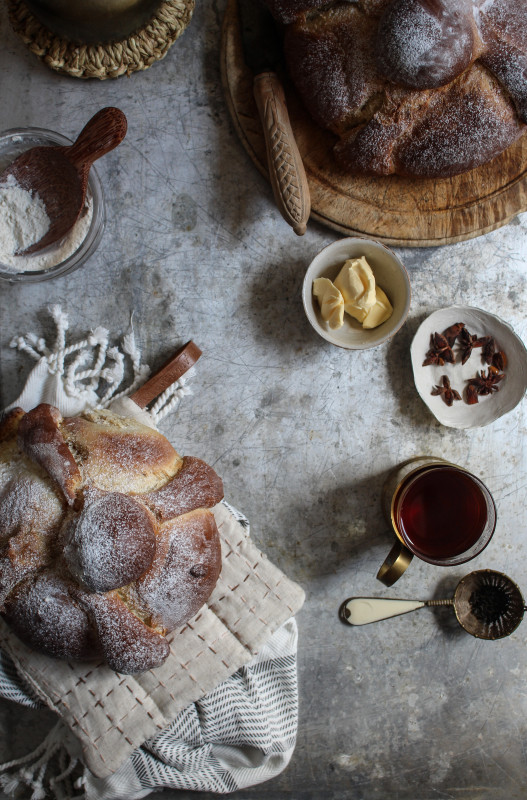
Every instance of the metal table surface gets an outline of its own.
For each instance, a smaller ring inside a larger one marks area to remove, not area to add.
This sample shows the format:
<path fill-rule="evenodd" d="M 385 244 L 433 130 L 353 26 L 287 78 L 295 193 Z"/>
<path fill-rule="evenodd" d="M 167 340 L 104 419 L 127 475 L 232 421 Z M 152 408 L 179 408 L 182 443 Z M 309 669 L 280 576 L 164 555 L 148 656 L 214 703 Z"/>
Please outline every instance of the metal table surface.
<path fill-rule="evenodd" d="M 484 237 L 447 247 L 398 251 L 410 274 L 414 298 L 407 323 L 391 343 L 370 351 L 348 352 L 329 346 L 312 331 L 303 313 L 300 290 L 305 269 L 317 251 L 338 235 L 311 222 L 305 236 L 297 239 L 277 214 L 267 182 L 256 172 L 234 134 L 222 96 L 218 60 L 223 1 L 199 4 L 189 28 L 164 60 L 145 72 L 116 80 L 84 82 L 52 73 L 25 49 L 9 27 L 4 5 L 0 13 L 0 68 L 1 128 L 38 125 L 75 137 L 89 117 L 104 105 L 118 105 L 128 116 L 129 130 L 123 145 L 97 163 L 107 202 L 107 226 L 99 249 L 86 265 L 71 275 L 36 285 L 0 285 L 0 406 L 17 397 L 31 363 L 8 347 L 13 334 L 51 332 L 46 307 L 57 302 L 70 314 L 71 328 L 82 333 L 101 323 L 117 335 L 127 330 L 132 309 L 134 329 L 146 361 L 155 367 L 180 343 L 192 337 L 203 350 L 192 392 L 162 427 L 179 451 L 201 455 L 224 477 L 227 499 L 249 516 L 254 540 L 308 595 L 299 622 L 300 719 L 296 751 L 286 772 L 268 783 L 235 793 L 234 798 L 397 800 L 514 800 L 526 798 L 527 694 L 525 686 L 526 624 L 502 642 L 479 641 L 462 632 L 450 611 L 427 610 L 359 630 L 342 625 L 337 616 L 340 601 L 353 594 L 424 598 L 449 594 L 461 576 L 476 568 L 502 569 L 526 591 L 526 403 L 486 428 L 458 431 L 437 424 L 415 391 L 408 349 L 418 324 L 432 309 L 458 303 L 481 307 L 502 317 L 525 339 L 527 215 Z M 439 455 L 474 470 L 489 486 L 498 506 L 498 528 L 490 545 L 471 565 L 444 569 L 415 561 L 397 586 L 388 591 L 374 577 L 392 541 L 380 510 L 381 487 L 388 471 L 399 462 L 422 453 Z M 1 701 L 1 761 L 26 753 L 52 724 L 52 715 L 22 709 Z M 191 793 L 166 791 L 151 798 L 191 798 Z"/>

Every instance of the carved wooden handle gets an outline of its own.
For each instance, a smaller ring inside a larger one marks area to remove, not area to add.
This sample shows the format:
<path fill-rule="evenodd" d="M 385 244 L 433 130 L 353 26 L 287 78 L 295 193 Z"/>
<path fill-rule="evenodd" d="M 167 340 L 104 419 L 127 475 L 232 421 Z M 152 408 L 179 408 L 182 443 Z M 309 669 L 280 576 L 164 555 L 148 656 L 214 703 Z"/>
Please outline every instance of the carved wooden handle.
<path fill-rule="evenodd" d="M 127 130 L 127 118 L 120 109 L 113 107 L 106 107 L 97 112 L 87 123 L 72 146 L 65 149 L 65 156 L 79 169 L 90 165 L 96 160 L 118 146 L 125 137 Z"/>
<path fill-rule="evenodd" d="M 290 123 L 283 89 L 277 75 L 272 72 L 264 72 L 254 78 L 254 94 L 265 138 L 270 178 L 273 191 L 280 213 L 298 235 L 305 234 L 311 208 L 309 188 L 303 164 Z"/>
<path fill-rule="evenodd" d="M 174 383 L 188 370 L 193 366 L 200 357 L 202 352 L 198 346 L 191 340 L 182 347 L 178 349 L 174 355 L 144 384 L 134 393 L 130 397 L 139 407 L 144 408 L 148 405 L 170 386 Z"/>

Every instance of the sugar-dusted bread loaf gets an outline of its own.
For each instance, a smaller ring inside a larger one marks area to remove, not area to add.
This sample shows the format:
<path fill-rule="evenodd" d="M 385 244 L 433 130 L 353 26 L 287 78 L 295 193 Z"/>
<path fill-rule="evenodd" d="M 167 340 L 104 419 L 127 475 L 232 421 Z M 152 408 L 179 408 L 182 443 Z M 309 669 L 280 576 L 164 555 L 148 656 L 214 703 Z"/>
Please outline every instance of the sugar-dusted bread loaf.
<path fill-rule="evenodd" d="M 484 164 L 502 152 L 524 132 L 527 121 L 527 2 L 522 0 L 265 0 L 276 18 L 285 26 L 284 47 L 289 72 L 304 104 L 316 122 L 338 135 L 334 150 L 336 160 L 344 170 L 356 174 L 448 177 Z"/>
<path fill-rule="evenodd" d="M 222 482 L 211 467 L 195 457 L 180 457 L 162 434 L 133 420 L 104 411 L 90 412 L 80 417 L 63 418 L 57 409 L 44 403 L 27 413 L 15 408 L 0 421 L 0 611 L 17 636 L 34 649 L 59 658 L 77 660 L 103 659 L 115 670 L 126 674 L 144 671 L 162 664 L 170 650 L 164 635 L 187 622 L 209 598 L 221 571 L 221 548 L 212 508 L 223 496 Z"/>

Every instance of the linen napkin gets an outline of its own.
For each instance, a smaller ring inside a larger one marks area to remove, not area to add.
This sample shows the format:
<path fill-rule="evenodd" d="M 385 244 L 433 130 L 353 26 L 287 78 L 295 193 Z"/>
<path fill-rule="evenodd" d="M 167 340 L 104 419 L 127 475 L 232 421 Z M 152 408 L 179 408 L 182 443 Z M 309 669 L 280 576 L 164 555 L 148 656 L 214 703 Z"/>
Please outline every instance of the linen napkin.
<path fill-rule="evenodd" d="M 56 660 L 29 650 L 1 621 L 0 643 L 5 655 L 0 663 L 0 693 L 16 700 L 37 698 L 60 715 L 60 722 L 38 751 L 19 762 L 5 765 L 1 781 L 7 790 L 27 786 L 33 798 L 45 797 L 45 785 L 59 797 L 69 779 L 74 775 L 83 793 L 78 798 L 142 797 L 162 786 L 229 791 L 266 779 L 285 767 L 294 747 L 296 731 L 296 625 L 293 617 L 303 603 L 304 593 L 258 550 L 250 538 L 248 521 L 224 501 L 213 509 L 222 541 L 222 573 L 209 601 L 188 624 L 170 636 L 171 652 L 163 666 L 136 676 L 121 676 L 102 664 L 75 664 Z M 123 352 L 108 346 L 108 332 L 101 328 L 80 342 L 66 345 L 67 318 L 57 306 L 50 309 L 57 326 L 56 343 L 51 347 L 31 333 L 12 342 L 38 360 L 19 399 L 14 404 L 28 409 L 41 402 L 52 402 L 65 414 L 79 413 L 83 408 L 109 406 L 124 413 L 145 414 L 118 389 L 125 372 L 125 356 L 130 360 L 133 376 L 128 392 L 144 381 L 147 373 L 131 334 L 124 338 Z M 188 391 L 188 373 L 159 400 L 149 420 L 152 426 L 173 409 Z"/>

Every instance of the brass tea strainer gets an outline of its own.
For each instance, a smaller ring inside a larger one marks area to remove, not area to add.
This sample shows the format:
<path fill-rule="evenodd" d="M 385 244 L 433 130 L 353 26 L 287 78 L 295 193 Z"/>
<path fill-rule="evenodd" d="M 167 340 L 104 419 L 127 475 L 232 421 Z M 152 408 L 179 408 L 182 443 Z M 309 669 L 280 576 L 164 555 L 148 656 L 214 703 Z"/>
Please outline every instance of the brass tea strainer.
<path fill-rule="evenodd" d="M 507 576 L 500 572 L 486 569 L 472 572 L 461 579 L 455 590 L 453 598 L 423 601 L 373 597 L 349 597 L 340 607 L 340 618 L 352 625 L 362 625 L 399 615 L 427 606 L 445 606 L 452 605 L 458 621 L 465 631 L 475 637 L 490 640 L 500 639 L 509 635 L 516 629 L 522 620 L 526 609 L 523 597 L 517 585 Z"/>

